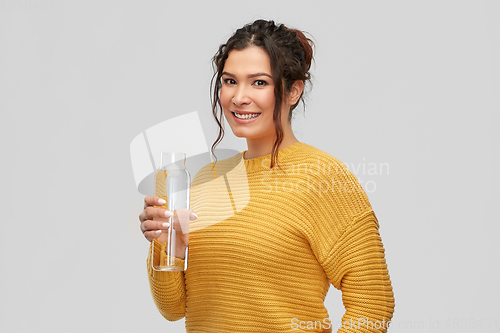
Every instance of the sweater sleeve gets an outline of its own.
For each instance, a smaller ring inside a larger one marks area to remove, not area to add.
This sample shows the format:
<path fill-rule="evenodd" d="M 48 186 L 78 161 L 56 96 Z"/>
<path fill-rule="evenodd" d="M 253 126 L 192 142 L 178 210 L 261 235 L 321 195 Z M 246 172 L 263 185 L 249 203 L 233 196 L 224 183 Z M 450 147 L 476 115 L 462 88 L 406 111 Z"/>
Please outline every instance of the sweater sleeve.
<path fill-rule="evenodd" d="M 342 162 L 330 156 L 318 160 L 318 166 L 323 172 L 310 175 L 311 188 L 321 189 L 313 197 L 308 211 L 312 224 L 307 224 L 306 235 L 313 251 L 333 286 L 342 291 L 342 300 L 346 310 L 341 321 L 342 325 L 338 332 L 385 332 L 394 310 L 394 297 L 385 257 L 384 249 L 378 228 L 379 224 L 370 204 L 367 196 L 356 177 L 350 172 Z M 338 322 L 338 319 L 332 318 L 332 322 Z"/>
<path fill-rule="evenodd" d="M 161 315 L 170 321 L 175 321 L 181 319 L 185 316 L 186 290 L 183 271 L 168 272 L 164 271 L 156 271 L 152 269 L 151 260 L 151 249 L 153 245 L 153 242 L 157 242 L 155 238 L 151 243 L 147 261 L 147 269 L 152 297 Z M 159 249 L 159 246 L 154 247 Z"/>
<path fill-rule="evenodd" d="M 342 300 L 346 310 L 341 321 L 342 325 L 338 332 L 386 332 L 394 311 L 394 296 L 384 254 L 384 248 L 378 230 L 378 222 L 373 211 L 368 210 L 355 218 L 340 237 L 322 264 L 325 271 L 334 287 L 342 291 Z"/>

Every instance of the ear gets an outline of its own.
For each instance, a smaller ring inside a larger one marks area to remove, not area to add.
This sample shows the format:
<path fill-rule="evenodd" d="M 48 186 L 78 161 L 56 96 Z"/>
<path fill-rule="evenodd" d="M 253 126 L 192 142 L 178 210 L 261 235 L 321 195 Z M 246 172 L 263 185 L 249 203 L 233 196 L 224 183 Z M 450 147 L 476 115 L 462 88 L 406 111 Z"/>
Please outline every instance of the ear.
<path fill-rule="evenodd" d="M 296 104 L 300 97 L 303 91 L 304 86 L 304 82 L 300 80 L 296 80 L 293 84 L 292 86 L 289 94 L 287 104 L 292 105 Z"/>

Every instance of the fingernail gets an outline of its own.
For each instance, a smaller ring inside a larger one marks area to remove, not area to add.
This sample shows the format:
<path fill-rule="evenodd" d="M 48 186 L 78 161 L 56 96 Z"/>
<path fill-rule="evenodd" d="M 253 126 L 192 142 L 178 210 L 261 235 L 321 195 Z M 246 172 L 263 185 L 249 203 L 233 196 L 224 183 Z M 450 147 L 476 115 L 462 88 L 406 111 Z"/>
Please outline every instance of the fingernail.
<path fill-rule="evenodd" d="M 155 233 L 159 235 L 159 233 L 160 235 L 162 231 L 161 230 L 157 230 Z"/>
<path fill-rule="evenodd" d="M 163 223 L 162 226 L 167 228 L 167 226 L 168 228 L 170 224 L 168 223 Z"/>
<path fill-rule="evenodd" d="M 194 213 L 191 214 L 197 219 L 199 217 Z"/>
<path fill-rule="evenodd" d="M 165 200 L 160 198 L 158 201 L 158 203 L 162 205 L 166 203 L 166 201 Z"/>
<path fill-rule="evenodd" d="M 164 211 L 166 212 L 164 213 L 166 217 L 173 217 L 174 214 L 171 212 L 167 210 L 168 211 Z"/>

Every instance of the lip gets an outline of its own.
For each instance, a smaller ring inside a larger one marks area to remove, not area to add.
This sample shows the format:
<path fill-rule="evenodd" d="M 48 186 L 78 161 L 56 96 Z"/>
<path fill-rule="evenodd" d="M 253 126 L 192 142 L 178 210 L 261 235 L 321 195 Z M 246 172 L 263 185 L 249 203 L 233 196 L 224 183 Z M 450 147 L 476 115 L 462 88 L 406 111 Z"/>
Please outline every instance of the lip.
<path fill-rule="evenodd" d="M 236 112 L 240 114 L 252 114 L 261 113 L 259 112 L 252 112 L 248 111 L 236 110 L 231 110 L 229 111 L 233 113 Z"/>
<path fill-rule="evenodd" d="M 260 112 L 251 112 L 235 110 L 234 111 L 230 111 L 232 115 L 233 120 L 237 123 L 244 124 L 250 123 L 256 120 L 260 117 L 260 115 L 254 118 L 248 119 L 240 119 L 235 116 L 235 112 L 243 114 L 256 114 Z"/>

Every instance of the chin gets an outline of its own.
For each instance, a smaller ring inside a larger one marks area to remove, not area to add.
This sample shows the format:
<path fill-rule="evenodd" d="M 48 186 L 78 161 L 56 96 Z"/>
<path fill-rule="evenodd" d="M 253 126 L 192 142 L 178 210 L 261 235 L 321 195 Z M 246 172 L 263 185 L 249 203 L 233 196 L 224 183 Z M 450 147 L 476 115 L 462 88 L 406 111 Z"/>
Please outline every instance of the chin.
<path fill-rule="evenodd" d="M 233 133 L 236 137 L 241 138 L 248 138 L 252 135 L 247 134 L 249 133 L 244 133 L 241 131 L 233 131 Z"/>
<path fill-rule="evenodd" d="M 258 136 L 258 132 L 254 130 L 256 129 L 242 128 L 238 128 L 235 126 L 236 128 L 232 128 L 232 131 L 235 136 L 239 138 L 244 138 L 248 139 L 251 138 L 256 138 L 254 137 Z"/>

